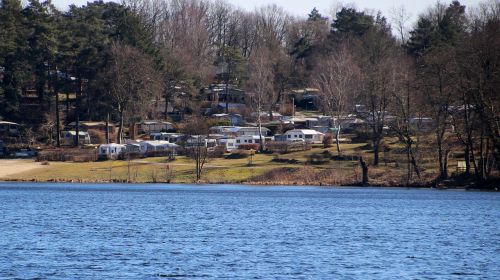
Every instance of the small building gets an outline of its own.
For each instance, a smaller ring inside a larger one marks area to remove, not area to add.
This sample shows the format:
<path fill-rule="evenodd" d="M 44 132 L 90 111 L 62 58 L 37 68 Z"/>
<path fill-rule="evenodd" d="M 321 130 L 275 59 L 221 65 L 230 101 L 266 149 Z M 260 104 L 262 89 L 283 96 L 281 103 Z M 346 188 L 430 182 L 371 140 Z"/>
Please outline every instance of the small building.
<path fill-rule="evenodd" d="M 167 132 L 172 131 L 175 129 L 172 123 L 164 121 L 150 120 L 148 121 L 144 121 L 138 124 L 138 132 L 143 134 L 147 134 L 163 132 Z"/>
<path fill-rule="evenodd" d="M 323 142 L 324 134 L 315 130 L 309 129 L 292 129 L 294 130 L 290 130 L 285 133 L 288 142 L 293 142 L 293 141 L 298 139 L 302 139 L 307 143 L 321 143 Z"/>
<path fill-rule="evenodd" d="M 237 126 L 243 124 L 243 120 L 244 122 L 242 115 L 238 114 L 226 114 L 222 113 L 220 114 L 212 114 L 211 117 L 217 120 L 226 121 L 228 121 L 230 125 L 235 126 Z"/>
<path fill-rule="evenodd" d="M 205 93 L 208 101 L 215 102 L 226 102 L 233 103 L 244 104 L 246 100 L 246 93 L 242 90 L 233 85 L 228 85 L 228 87 L 224 84 L 215 84 L 205 89 Z"/>
<path fill-rule="evenodd" d="M 106 122 L 102 121 L 80 121 L 78 122 L 79 128 L 80 130 L 84 130 L 87 131 L 93 129 L 91 130 L 96 130 L 104 132 L 106 131 Z M 115 124 L 110 122 L 108 125 L 109 133 L 115 133 L 116 131 L 116 126 Z M 76 128 L 76 122 L 71 122 L 65 126 L 71 130 L 75 130 Z"/>
<path fill-rule="evenodd" d="M 12 122 L 4 121 L 0 121 L 0 136 L 19 136 L 20 132 L 20 125 L 16 123 Z"/>
<path fill-rule="evenodd" d="M 98 151 L 98 155 L 100 159 L 118 159 L 119 156 L 123 153 L 127 152 L 127 146 L 122 144 L 118 144 L 112 143 L 110 144 L 104 144 L 100 145 Z"/>
<path fill-rule="evenodd" d="M 69 131 L 62 131 L 61 134 L 61 145 L 70 146 L 74 146 L 76 141 L 76 132 L 71 130 Z M 85 144 L 90 144 L 91 142 L 88 132 L 84 131 L 79 131 L 78 133 L 78 137 L 79 141 L 78 142 L 80 145 Z"/>

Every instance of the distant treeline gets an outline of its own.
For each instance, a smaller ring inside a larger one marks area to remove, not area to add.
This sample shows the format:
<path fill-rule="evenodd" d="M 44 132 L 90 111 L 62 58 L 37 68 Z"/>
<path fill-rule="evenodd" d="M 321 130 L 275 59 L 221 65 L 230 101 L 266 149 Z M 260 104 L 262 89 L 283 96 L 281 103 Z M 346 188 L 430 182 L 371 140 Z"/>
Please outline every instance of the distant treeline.
<path fill-rule="evenodd" d="M 448 154 L 455 149 L 463 151 L 467 174 L 474 174 L 479 181 L 484 180 L 497 169 L 500 161 L 500 122 L 498 110 L 500 101 L 500 0 L 490 0 L 468 8 L 456 1 L 446 4 L 439 2 L 418 17 L 418 21 L 412 25 L 405 10 L 394 11 L 389 20 L 381 14 L 371 14 L 348 6 L 340 7 L 329 19 L 315 9 L 303 18 L 293 17 L 276 5 L 268 5 L 248 13 L 223 1 L 193 0 L 126 0 L 123 4 L 94 2 L 82 7 L 71 6 L 67 12 L 58 11 L 49 1 L 30 0 L 24 8 L 18 0 L 0 0 L 0 118 L 30 124 L 40 133 L 54 133 L 56 124 L 78 120 L 103 120 L 109 116 L 121 124 L 120 135 L 124 124 L 146 118 L 158 118 L 151 105 L 151 100 L 173 101 L 182 92 L 181 110 L 187 114 L 198 114 L 204 97 L 202 89 L 213 83 L 231 84 L 245 89 L 250 97 L 247 106 L 252 112 L 272 111 L 292 88 L 314 87 L 320 89 L 318 106 L 324 113 L 336 117 L 340 129 L 342 116 L 349 113 L 355 104 L 364 104 L 369 125 L 376 166 L 387 125 L 393 130 L 404 145 L 408 156 L 408 171 L 419 176 L 419 134 L 412 124 L 416 118 L 430 123 L 432 139 L 439 165 L 440 180 L 448 177 Z"/>

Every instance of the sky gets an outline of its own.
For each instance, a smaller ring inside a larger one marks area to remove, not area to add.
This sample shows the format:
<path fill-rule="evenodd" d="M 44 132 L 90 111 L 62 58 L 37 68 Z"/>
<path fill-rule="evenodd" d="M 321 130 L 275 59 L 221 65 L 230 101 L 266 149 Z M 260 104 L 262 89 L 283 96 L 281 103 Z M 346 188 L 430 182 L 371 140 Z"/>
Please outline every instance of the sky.
<path fill-rule="evenodd" d="M 306 17 L 315 6 L 324 16 L 330 16 L 332 9 L 338 3 L 349 4 L 353 3 L 358 10 L 362 10 L 367 9 L 376 11 L 380 10 L 385 17 L 391 19 L 391 9 L 405 6 L 406 10 L 412 17 L 412 22 L 416 21 L 417 17 L 428 8 L 434 5 L 437 0 L 346 0 L 342 1 L 338 0 L 226 0 L 227 2 L 240 7 L 246 10 L 251 11 L 258 7 L 273 3 L 283 8 L 293 15 Z M 87 0 L 53 0 L 53 3 L 60 9 L 65 10 L 71 4 L 75 4 L 79 6 L 86 4 Z M 461 3 L 469 7 L 477 5 L 481 0 L 460 0 Z M 450 3 L 452 0 L 441 0 L 441 2 Z M 116 2 L 121 2 L 118 0 L 113 0 Z"/>

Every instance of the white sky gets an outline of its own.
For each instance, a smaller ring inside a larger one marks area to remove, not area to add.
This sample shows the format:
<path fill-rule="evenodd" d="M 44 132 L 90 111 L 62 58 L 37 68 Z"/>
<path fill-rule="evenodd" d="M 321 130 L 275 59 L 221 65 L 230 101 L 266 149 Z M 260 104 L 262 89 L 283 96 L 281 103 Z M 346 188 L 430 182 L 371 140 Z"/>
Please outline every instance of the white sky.
<path fill-rule="evenodd" d="M 385 17 L 390 19 L 391 15 L 390 11 L 395 7 L 405 6 L 406 10 L 412 15 L 412 21 L 415 21 L 418 15 L 423 12 L 429 7 L 433 6 L 437 0 L 226 0 L 227 2 L 245 9 L 251 11 L 258 7 L 273 3 L 277 4 L 295 16 L 307 16 L 315 6 L 324 16 L 330 16 L 330 12 L 337 3 L 349 4 L 353 2 L 358 10 L 362 10 L 367 9 L 376 11 L 380 10 Z M 53 3 L 60 9 L 65 10 L 71 4 L 75 4 L 79 6 L 86 4 L 88 0 L 53 0 Z M 460 0 L 460 2 L 468 7 L 477 5 L 481 0 Z M 439 0 L 445 3 L 451 3 L 452 0 Z M 113 0 L 116 2 L 120 2 L 120 0 Z"/>

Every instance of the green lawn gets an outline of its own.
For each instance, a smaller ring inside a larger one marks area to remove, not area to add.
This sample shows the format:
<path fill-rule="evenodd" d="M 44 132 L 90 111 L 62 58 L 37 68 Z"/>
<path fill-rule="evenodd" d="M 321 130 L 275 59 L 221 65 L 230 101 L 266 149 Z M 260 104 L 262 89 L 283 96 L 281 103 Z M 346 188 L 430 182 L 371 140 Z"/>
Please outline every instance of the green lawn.
<path fill-rule="evenodd" d="M 9 176 L 2 179 L 11 180 L 106 182 L 115 181 L 154 182 L 189 183 L 195 182 L 195 164 L 193 160 L 180 155 L 174 161 L 169 162 L 163 157 L 139 159 L 130 161 L 107 161 L 82 163 L 60 162 L 52 162 L 41 168 Z M 278 155 L 270 154 L 257 154 L 251 159 L 253 164 L 249 165 L 249 158 L 233 159 L 218 158 L 210 159 L 205 165 L 202 181 L 209 183 L 241 183 L 248 182 L 257 177 L 263 180 L 267 174 L 271 174 L 273 170 L 297 170 L 296 176 L 293 180 L 302 179 L 299 177 L 330 177 L 340 173 L 346 178 L 359 178 L 358 162 L 347 160 L 341 161 L 329 160 L 322 164 L 312 166 L 309 161 L 310 155 L 320 155 L 328 151 L 333 155 L 337 154 L 335 144 L 331 147 L 325 148 L 318 146 L 309 150 Z M 378 168 L 370 167 L 370 177 L 380 181 L 392 179 L 398 180 L 403 176 L 406 167 L 399 143 L 388 141 L 391 149 L 395 151 L 387 154 L 381 153 L 381 164 Z M 374 154 L 369 150 L 362 148 L 367 144 L 342 144 L 341 147 L 343 155 L 363 155 L 366 161 L 370 163 Z M 423 166 L 430 172 L 434 172 L 436 168 L 434 160 L 427 160 Z M 299 161 L 292 164 L 286 162 L 272 162 L 275 157 L 282 159 Z M 305 168 L 306 172 L 300 172 Z"/>

